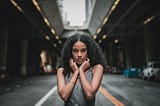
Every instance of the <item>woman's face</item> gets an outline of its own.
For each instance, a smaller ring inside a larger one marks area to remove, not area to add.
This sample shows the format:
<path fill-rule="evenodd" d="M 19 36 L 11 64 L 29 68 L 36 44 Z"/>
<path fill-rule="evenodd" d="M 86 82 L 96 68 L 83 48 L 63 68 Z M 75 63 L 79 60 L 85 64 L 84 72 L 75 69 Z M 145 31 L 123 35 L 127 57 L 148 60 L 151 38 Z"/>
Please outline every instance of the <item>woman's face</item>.
<path fill-rule="evenodd" d="M 74 61 L 75 61 L 77 65 L 81 65 L 87 58 L 87 49 L 86 45 L 82 42 L 80 41 L 78 41 L 73 45 L 72 50 L 72 57 Z"/>

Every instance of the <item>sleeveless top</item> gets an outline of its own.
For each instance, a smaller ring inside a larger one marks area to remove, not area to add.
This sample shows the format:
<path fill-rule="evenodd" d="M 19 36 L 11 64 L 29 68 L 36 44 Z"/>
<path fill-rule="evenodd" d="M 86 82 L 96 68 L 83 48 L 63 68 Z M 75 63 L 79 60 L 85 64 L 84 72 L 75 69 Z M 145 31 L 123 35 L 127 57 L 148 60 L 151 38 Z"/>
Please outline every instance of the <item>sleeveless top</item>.
<path fill-rule="evenodd" d="M 94 106 L 95 104 L 95 96 L 93 99 L 89 100 L 86 99 L 85 96 L 81 83 L 76 83 L 74 86 L 74 87 L 70 96 L 66 102 L 65 101 L 65 106 Z M 92 72 L 90 68 L 85 74 L 88 81 L 91 82 L 92 78 Z M 69 82 L 71 77 L 70 76 L 66 76 L 66 82 Z"/>

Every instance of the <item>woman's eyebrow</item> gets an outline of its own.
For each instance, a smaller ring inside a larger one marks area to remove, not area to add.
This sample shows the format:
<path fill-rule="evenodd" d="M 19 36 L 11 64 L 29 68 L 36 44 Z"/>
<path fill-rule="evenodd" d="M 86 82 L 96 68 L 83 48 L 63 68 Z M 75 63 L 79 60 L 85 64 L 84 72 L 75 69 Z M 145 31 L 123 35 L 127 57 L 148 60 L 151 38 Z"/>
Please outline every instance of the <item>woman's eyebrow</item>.
<path fill-rule="evenodd" d="M 72 50 L 77 50 L 77 48 L 72 48 Z"/>
<path fill-rule="evenodd" d="M 80 50 L 87 50 L 87 48 L 83 48 Z"/>

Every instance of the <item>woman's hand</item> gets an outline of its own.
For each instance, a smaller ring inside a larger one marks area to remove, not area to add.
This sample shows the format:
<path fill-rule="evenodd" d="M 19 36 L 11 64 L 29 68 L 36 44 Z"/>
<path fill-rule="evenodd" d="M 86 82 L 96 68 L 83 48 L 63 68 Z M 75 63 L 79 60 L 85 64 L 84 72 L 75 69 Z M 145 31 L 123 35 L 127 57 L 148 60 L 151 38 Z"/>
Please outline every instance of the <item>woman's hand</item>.
<path fill-rule="evenodd" d="M 81 70 L 85 72 L 86 70 L 90 68 L 90 61 L 88 57 L 82 64 L 79 68 L 79 70 Z"/>
<path fill-rule="evenodd" d="M 78 72 L 78 66 L 77 66 L 75 61 L 74 63 L 74 61 L 71 57 L 69 64 L 70 62 L 70 67 L 74 73 L 77 72 Z"/>

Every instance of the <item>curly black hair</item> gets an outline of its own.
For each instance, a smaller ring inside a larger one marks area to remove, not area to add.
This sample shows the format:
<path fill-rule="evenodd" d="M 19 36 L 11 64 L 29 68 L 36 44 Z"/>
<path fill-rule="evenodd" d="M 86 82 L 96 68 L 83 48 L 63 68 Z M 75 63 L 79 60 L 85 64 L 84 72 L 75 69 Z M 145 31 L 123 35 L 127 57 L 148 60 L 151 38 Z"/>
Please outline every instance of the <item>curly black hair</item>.
<path fill-rule="evenodd" d="M 72 57 L 72 48 L 75 42 L 76 43 L 78 41 L 80 41 L 84 43 L 86 45 L 87 49 L 88 59 L 89 57 L 91 66 L 93 66 L 97 64 L 101 64 L 104 68 L 105 69 L 107 65 L 105 56 L 103 55 L 102 50 L 96 41 L 94 39 L 93 40 L 91 36 L 84 34 L 77 34 L 79 33 L 75 34 L 68 38 L 64 45 L 62 49 L 62 67 L 64 68 L 64 72 L 65 74 L 69 74 L 71 71 L 70 67 L 69 66 L 69 61 Z"/>

